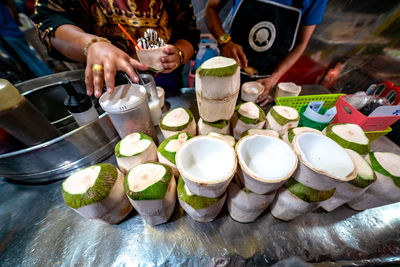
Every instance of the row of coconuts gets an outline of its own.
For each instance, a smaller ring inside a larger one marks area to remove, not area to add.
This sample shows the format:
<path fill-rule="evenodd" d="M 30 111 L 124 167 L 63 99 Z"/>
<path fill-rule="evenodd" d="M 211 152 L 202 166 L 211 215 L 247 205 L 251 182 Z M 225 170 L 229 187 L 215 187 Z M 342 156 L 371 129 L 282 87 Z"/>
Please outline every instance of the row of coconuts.
<path fill-rule="evenodd" d="M 369 152 L 369 141 L 360 127 L 354 124 L 332 124 L 322 132 L 306 127 L 296 127 L 297 121 L 291 121 L 292 128 L 288 128 L 287 123 L 282 125 L 277 121 L 275 113 L 284 118 L 292 118 L 297 111 L 289 107 L 273 106 L 266 118 L 275 122 L 269 129 L 250 128 L 245 131 L 237 143 L 233 137 L 212 132 L 192 138 L 196 133 L 196 126 L 191 112 L 184 108 L 177 108 L 166 113 L 162 119 L 161 124 L 177 127 L 162 130 L 166 138 L 157 148 L 153 140 L 145 134 L 133 133 L 122 139 L 115 147 L 115 154 L 119 169 L 110 164 L 98 164 L 79 171 L 67 178 L 62 186 L 63 196 L 66 204 L 85 217 L 101 219 L 109 223 L 116 223 L 122 220 L 134 207 L 147 223 L 155 225 L 167 222 L 175 209 L 176 195 L 182 208 L 196 221 L 212 221 L 218 215 L 226 200 L 228 211 L 232 218 L 240 222 L 252 222 L 269 206 L 274 217 L 284 220 L 290 220 L 319 207 L 331 211 L 346 203 L 355 210 L 362 210 L 400 201 L 400 156 L 386 152 Z M 186 120 L 186 125 L 180 124 Z"/>
<path fill-rule="evenodd" d="M 322 132 L 306 127 L 297 127 L 299 115 L 295 109 L 283 106 L 273 106 L 266 116 L 262 109 L 252 102 L 244 103 L 235 107 L 240 85 L 238 67 L 234 60 L 217 57 L 204 62 L 196 74 L 196 93 L 200 117 L 197 127 L 192 113 L 186 108 L 174 108 L 164 115 L 160 123 L 161 131 L 166 139 L 157 147 L 151 138 L 141 133 L 134 133 L 124 138 L 116 145 L 115 153 L 120 171 L 111 164 L 99 164 L 79 171 L 65 180 L 62 190 L 64 199 L 67 204 L 85 217 L 102 219 L 110 223 L 115 223 L 123 219 L 134 207 L 147 223 L 155 225 L 167 222 L 174 210 L 177 195 L 181 207 L 196 221 L 211 221 L 218 215 L 226 199 L 228 211 L 232 218 L 240 222 L 252 222 L 269 206 L 274 217 L 284 220 L 290 220 L 307 212 L 320 207 L 330 211 L 346 203 L 357 211 L 400 201 L 400 156 L 386 152 L 369 152 L 369 140 L 359 126 L 352 124 L 342 124 L 330 125 Z M 192 138 L 198 132 L 200 136 Z"/>

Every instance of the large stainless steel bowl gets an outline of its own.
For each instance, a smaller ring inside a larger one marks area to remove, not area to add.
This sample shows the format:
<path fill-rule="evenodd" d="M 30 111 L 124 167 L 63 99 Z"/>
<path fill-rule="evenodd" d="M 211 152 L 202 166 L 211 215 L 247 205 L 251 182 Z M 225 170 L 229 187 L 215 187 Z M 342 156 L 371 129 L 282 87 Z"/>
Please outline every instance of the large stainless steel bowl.
<path fill-rule="evenodd" d="M 0 177 L 4 177 L 16 181 L 34 183 L 51 181 L 64 178 L 84 166 L 102 161 L 113 154 L 115 144 L 120 140 L 119 136 L 106 113 L 102 114 L 96 121 L 82 127 L 79 127 L 72 117 L 64 107 L 63 102 L 66 96 L 66 94 L 60 84 L 62 80 L 68 79 L 75 85 L 76 89 L 84 91 L 83 87 L 79 87 L 84 76 L 84 72 L 80 70 L 60 73 L 32 80 L 16 85 L 20 92 L 34 104 L 64 135 L 44 143 L 28 148 L 0 155 Z M 102 109 L 98 110 L 102 113 Z"/>

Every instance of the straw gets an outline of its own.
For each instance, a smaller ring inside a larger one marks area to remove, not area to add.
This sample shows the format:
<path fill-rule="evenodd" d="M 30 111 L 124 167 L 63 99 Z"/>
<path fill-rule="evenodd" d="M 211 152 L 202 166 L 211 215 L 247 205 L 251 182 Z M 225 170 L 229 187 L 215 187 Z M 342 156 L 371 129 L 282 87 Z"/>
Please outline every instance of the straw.
<path fill-rule="evenodd" d="M 137 48 L 139 51 L 140 49 L 140 48 L 137 44 L 125 29 L 121 24 L 118 24 L 118 26 L 131 41 Z"/>

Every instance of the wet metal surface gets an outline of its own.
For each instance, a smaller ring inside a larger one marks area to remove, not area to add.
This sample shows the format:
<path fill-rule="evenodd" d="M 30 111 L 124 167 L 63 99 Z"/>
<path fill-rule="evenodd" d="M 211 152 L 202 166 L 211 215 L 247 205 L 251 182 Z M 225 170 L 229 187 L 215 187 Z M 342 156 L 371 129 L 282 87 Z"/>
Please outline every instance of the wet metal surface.
<path fill-rule="evenodd" d="M 244 224 L 233 221 L 224 208 L 214 222 L 206 223 L 194 222 L 178 205 L 169 223 L 154 227 L 146 225 L 141 217 L 134 211 L 122 222 L 117 225 L 109 225 L 100 221 L 84 219 L 64 204 L 61 195 L 61 181 L 45 185 L 17 185 L 0 179 L 0 266 L 156 266 L 160 265 L 175 266 L 259 266 L 268 265 L 291 256 L 297 256 L 318 266 L 366 265 L 387 263 L 400 264 L 400 203 L 359 212 L 354 211 L 344 206 L 330 213 L 313 212 L 289 222 L 278 221 L 266 210 L 256 222 Z M 386 138 L 381 138 L 373 144 L 373 150 L 388 150 L 400 153 L 399 148 Z M 171 106 L 175 108 L 180 100 L 170 98 Z M 115 164 L 115 160 L 112 156 L 107 161 Z M 193 105 L 186 102 L 185 107 Z"/>

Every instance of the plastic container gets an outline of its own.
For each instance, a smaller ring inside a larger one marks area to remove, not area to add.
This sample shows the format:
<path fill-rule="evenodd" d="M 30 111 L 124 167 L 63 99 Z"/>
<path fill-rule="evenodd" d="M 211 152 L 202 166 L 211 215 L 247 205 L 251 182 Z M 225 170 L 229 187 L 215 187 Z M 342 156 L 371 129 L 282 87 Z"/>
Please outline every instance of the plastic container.
<path fill-rule="evenodd" d="M 149 107 L 147 101 L 146 89 L 142 86 L 137 84 L 127 84 L 116 87 L 113 94 L 105 93 L 101 96 L 99 102 L 104 111 L 108 113 L 111 120 L 120 137 L 122 138 L 134 132 L 140 132 L 148 135 L 157 143 L 158 141 L 155 128 L 153 124 Z"/>
<path fill-rule="evenodd" d="M 341 95 L 337 101 L 336 105 L 337 109 L 337 114 L 334 120 L 334 123 L 353 123 L 357 124 L 365 131 L 379 131 L 387 129 L 391 125 L 400 119 L 400 116 L 371 117 L 366 116 L 361 113 L 351 105 L 345 101 Z"/>
<path fill-rule="evenodd" d="M 147 74 L 140 74 L 141 81 L 142 81 L 147 93 L 147 100 L 149 107 L 152 119 L 154 126 L 157 126 L 160 122 L 162 114 L 160 103 L 154 79 L 151 75 Z"/>
<path fill-rule="evenodd" d="M 97 119 L 99 115 L 92 102 L 90 98 L 85 94 L 77 93 L 70 81 L 64 80 L 62 83 L 63 88 L 65 89 L 68 95 L 64 102 L 64 105 L 74 118 L 79 126 L 83 126 Z"/>
<path fill-rule="evenodd" d="M 11 83 L 4 79 L 0 79 L 0 126 L 6 131 L 27 146 L 33 146 L 55 138 L 62 135 L 57 129 L 57 128 L 50 123 L 45 116 L 41 113 L 23 96 L 19 92 Z"/>
<path fill-rule="evenodd" d="M 305 111 L 308 105 L 304 105 L 299 111 L 300 119 L 298 126 L 299 127 L 308 127 L 316 129 L 320 131 L 321 131 L 332 122 L 334 118 L 329 122 L 325 123 L 318 122 L 310 119 L 304 115 L 304 111 Z M 323 107 L 322 106 L 318 112 L 320 114 L 326 114 L 324 113 L 328 110 Z"/>
<path fill-rule="evenodd" d="M 301 107 L 308 104 L 313 101 L 324 101 L 324 108 L 328 109 L 336 105 L 337 100 L 342 96 L 345 96 L 345 94 L 323 94 L 321 95 L 311 95 L 292 97 L 278 97 L 276 100 L 276 104 L 279 105 L 289 106 L 295 108 L 298 112 Z M 381 136 L 384 136 L 392 130 L 389 126 L 386 129 L 378 131 L 365 131 L 366 134 L 370 141 L 372 142 Z"/>

